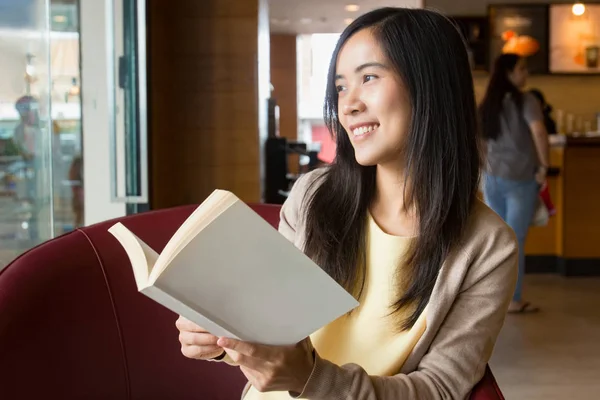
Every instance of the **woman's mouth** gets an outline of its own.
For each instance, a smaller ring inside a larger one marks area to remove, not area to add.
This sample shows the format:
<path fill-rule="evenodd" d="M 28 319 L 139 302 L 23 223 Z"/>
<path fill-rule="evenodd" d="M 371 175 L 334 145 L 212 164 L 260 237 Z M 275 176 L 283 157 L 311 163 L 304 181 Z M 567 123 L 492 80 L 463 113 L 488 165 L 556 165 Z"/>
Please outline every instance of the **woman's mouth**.
<path fill-rule="evenodd" d="M 353 129 L 352 130 L 353 139 L 356 140 L 363 139 L 369 136 L 373 133 L 378 129 L 380 125 L 375 123 L 376 124 L 368 125 L 364 125 L 357 127 Z"/>

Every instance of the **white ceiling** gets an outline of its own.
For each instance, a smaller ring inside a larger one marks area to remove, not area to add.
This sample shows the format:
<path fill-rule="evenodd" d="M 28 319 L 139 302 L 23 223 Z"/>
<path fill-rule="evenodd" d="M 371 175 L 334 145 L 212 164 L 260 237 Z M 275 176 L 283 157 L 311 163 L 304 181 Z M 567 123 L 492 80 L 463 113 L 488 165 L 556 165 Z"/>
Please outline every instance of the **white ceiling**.
<path fill-rule="evenodd" d="M 269 6 L 271 33 L 292 33 L 299 34 L 322 33 L 341 33 L 346 25 L 345 19 L 354 18 L 376 8 L 389 6 L 404 7 L 419 7 L 424 0 L 269 0 Z M 347 12 L 344 7 L 349 4 L 355 4 L 361 6 L 358 12 Z"/>

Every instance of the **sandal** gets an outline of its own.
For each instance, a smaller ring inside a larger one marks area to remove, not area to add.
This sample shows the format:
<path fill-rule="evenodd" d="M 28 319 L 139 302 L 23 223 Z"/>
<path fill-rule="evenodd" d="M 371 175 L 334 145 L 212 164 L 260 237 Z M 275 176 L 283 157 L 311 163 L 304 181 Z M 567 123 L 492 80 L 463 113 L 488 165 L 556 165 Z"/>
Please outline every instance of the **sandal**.
<path fill-rule="evenodd" d="M 532 306 L 530 302 L 526 302 L 521 305 L 521 307 L 513 310 L 508 310 L 509 315 L 510 314 L 522 314 L 535 313 L 540 311 L 541 310 L 537 307 Z"/>

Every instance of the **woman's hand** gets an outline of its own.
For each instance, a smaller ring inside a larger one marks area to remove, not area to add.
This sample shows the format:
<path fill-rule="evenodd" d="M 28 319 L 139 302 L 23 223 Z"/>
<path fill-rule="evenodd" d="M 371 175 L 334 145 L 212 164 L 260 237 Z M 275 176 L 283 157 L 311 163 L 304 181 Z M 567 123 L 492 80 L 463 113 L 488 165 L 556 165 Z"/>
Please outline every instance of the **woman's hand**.
<path fill-rule="evenodd" d="M 535 179 L 540 186 L 541 186 L 545 183 L 548 169 L 546 167 L 542 166 L 539 166 L 537 170 L 535 175 Z"/>
<path fill-rule="evenodd" d="M 309 337 L 296 345 L 288 346 L 273 346 L 259 345 L 226 338 L 220 338 L 217 343 L 220 347 L 224 348 L 231 359 L 238 365 L 253 387 L 260 392 L 281 391 L 287 391 L 301 394 L 313 370 L 314 360 L 313 347 Z"/>
<path fill-rule="evenodd" d="M 224 349 L 217 345 L 218 337 L 212 335 L 202 328 L 185 318 L 180 316 L 176 322 L 176 328 L 180 331 L 179 338 L 181 345 L 181 351 L 183 355 L 189 358 L 204 360 L 215 358 L 223 354 Z"/>

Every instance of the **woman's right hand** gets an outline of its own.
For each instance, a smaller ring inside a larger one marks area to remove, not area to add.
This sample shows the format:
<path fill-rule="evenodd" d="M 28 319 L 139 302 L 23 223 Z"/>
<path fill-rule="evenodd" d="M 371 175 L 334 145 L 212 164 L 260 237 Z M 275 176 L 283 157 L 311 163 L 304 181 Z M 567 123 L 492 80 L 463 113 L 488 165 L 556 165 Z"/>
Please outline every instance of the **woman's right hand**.
<path fill-rule="evenodd" d="M 546 181 L 547 173 L 547 168 L 542 166 L 539 166 L 537 170 L 535 175 L 535 179 L 540 186 L 543 186 Z"/>
<path fill-rule="evenodd" d="M 204 329 L 192 322 L 181 316 L 180 316 L 176 322 L 176 326 L 180 333 L 179 336 L 179 340 L 181 344 L 181 351 L 183 355 L 189 358 L 203 360 L 213 359 L 221 355 L 225 352 L 221 347 L 217 346 L 218 337 L 215 336 L 209 333 Z"/>

